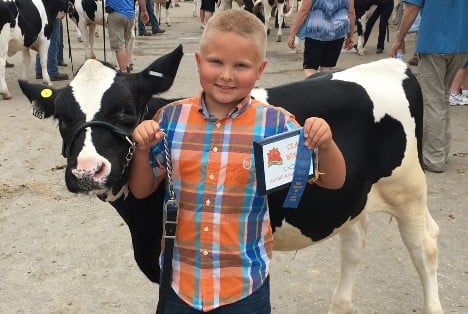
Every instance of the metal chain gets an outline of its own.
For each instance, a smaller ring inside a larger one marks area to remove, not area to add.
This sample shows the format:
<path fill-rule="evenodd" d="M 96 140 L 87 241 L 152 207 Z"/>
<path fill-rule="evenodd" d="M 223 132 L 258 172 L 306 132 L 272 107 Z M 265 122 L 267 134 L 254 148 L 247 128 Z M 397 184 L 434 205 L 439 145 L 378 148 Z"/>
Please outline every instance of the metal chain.
<path fill-rule="evenodd" d="M 166 164 L 167 179 L 168 187 L 169 199 L 175 199 L 175 195 L 173 186 L 172 177 L 172 172 L 173 172 L 168 143 L 166 131 L 162 130 L 163 132 L 164 158 L 165 156 Z"/>

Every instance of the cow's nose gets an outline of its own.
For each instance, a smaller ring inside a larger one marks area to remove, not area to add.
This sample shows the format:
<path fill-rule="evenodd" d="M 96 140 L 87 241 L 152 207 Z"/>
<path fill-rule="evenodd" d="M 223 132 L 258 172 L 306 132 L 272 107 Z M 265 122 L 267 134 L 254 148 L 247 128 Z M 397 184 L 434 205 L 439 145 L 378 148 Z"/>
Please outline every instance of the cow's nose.
<path fill-rule="evenodd" d="M 110 172 L 110 167 L 104 158 L 100 157 L 87 157 L 83 158 L 77 158 L 77 164 L 76 168 L 72 170 L 72 174 L 79 180 L 93 181 L 97 183 L 103 183 L 109 174 Z"/>

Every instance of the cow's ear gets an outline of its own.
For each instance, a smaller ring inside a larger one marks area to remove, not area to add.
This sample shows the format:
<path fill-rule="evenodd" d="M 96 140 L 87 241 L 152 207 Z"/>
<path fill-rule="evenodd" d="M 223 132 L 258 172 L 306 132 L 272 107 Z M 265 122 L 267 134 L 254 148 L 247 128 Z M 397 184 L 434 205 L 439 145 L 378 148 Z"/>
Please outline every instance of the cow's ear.
<path fill-rule="evenodd" d="M 138 105 L 143 105 L 147 103 L 151 96 L 168 90 L 172 86 L 180 64 L 183 54 L 183 49 L 182 45 L 180 45 L 171 52 L 159 58 L 155 61 L 152 64 L 142 71 L 128 76 L 128 79 L 131 80 L 131 86 L 136 87 L 135 95 Z"/>
<path fill-rule="evenodd" d="M 33 105 L 33 115 L 39 118 L 48 118 L 54 115 L 55 111 L 54 101 L 57 96 L 59 90 L 46 86 L 39 84 L 33 84 L 23 80 L 19 80 L 19 84 L 22 91 L 28 99 Z"/>

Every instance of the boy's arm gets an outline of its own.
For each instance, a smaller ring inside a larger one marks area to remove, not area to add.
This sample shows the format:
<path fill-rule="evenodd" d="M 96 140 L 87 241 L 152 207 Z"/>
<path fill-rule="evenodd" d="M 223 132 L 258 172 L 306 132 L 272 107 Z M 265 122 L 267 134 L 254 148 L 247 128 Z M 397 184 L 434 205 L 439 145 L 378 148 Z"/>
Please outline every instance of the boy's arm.
<path fill-rule="evenodd" d="M 163 134 L 159 127 L 159 124 L 153 120 L 145 120 L 134 129 L 133 138 L 137 145 L 137 149 L 136 149 L 131 163 L 128 182 L 130 190 L 136 198 L 145 198 L 155 191 L 159 184 L 162 178 L 154 176 L 149 159 L 149 151 L 152 146 L 160 142 L 163 138 Z"/>
<path fill-rule="evenodd" d="M 304 124 L 304 131 L 305 141 L 304 145 L 311 149 L 318 148 L 319 152 L 319 170 L 321 174 L 315 183 L 324 188 L 333 189 L 338 189 L 342 187 L 344 183 L 346 175 L 346 168 L 343 156 L 340 150 L 334 141 L 333 141 L 331 129 L 326 121 L 320 118 L 313 117 L 307 119 Z"/>

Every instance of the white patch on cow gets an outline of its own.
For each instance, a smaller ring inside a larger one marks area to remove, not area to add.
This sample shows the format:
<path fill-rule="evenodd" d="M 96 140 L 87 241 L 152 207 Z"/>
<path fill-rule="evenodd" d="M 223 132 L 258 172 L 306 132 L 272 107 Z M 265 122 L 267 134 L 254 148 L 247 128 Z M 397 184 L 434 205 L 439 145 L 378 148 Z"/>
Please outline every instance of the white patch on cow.
<path fill-rule="evenodd" d="M 262 88 L 254 88 L 251 92 L 251 96 L 257 100 L 264 103 L 268 103 L 268 94 L 266 90 Z"/>
<path fill-rule="evenodd" d="M 291 225 L 284 220 L 281 227 L 276 229 L 273 235 L 274 239 L 274 251 L 286 251 L 299 250 L 308 247 L 314 243 L 310 238 L 305 236 L 301 233 L 299 229 Z"/>
<path fill-rule="evenodd" d="M 100 110 L 104 93 L 108 90 L 114 82 L 117 72 L 114 70 L 93 59 L 90 59 L 86 61 L 77 75 L 70 83 L 74 97 L 79 105 L 82 112 L 86 114 L 86 122 L 93 120 L 94 116 Z M 107 176 L 111 170 L 111 163 L 102 156 L 98 154 L 91 138 L 91 133 L 88 128 L 85 133 L 85 138 L 84 145 L 77 159 L 79 165 L 80 160 L 99 160 L 105 164 L 106 170 L 102 175 Z"/>

